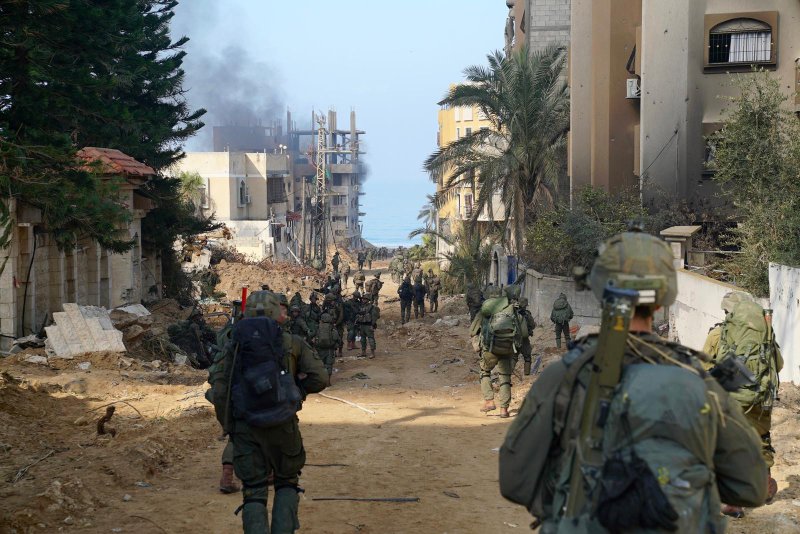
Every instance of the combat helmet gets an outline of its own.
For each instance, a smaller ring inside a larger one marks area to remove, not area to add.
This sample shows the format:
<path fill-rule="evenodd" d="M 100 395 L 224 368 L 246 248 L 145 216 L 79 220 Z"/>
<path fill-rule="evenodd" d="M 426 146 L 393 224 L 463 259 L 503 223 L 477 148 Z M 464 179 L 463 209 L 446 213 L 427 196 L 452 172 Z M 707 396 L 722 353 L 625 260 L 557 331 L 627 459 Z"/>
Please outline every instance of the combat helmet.
<path fill-rule="evenodd" d="M 727 313 L 731 313 L 736 306 L 741 302 L 746 301 L 753 301 L 752 297 L 747 293 L 740 291 L 733 291 L 726 293 L 721 302 L 721 308 Z"/>
<path fill-rule="evenodd" d="M 526 309 L 529 303 L 528 299 L 525 297 L 523 297 L 519 299 L 519 307 L 524 309 L 525 307 Z"/>
<path fill-rule="evenodd" d="M 277 320 L 284 314 L 280 307 L 282 303 L 278 295 L 269 291 L 253 291 L 248 297 L 245 306 L 244 317 L 255 317 L 261 314 L 271 318 Z"/>
<path fill-rule="evenodd" d="M 519 300 L 521 293 L 521 286 L 513 284 L 506 287 L 504 291 L 506 296 L 510 300 Z"/>
<path fill-rule="evenodd" d="M 666 243 L 651 235 L 639 232 L 625 232 L 612 237 L 600 246 L 598 256 L 589 275 L 589 283 L 595 296 L 602 301 L 605 287 L 610 286 L 639 291 L 639 304 L 653 307 L 670 305 L 675 301 L 677 294 L 677 276 L 673 261 L 673 254 L 671 249 Z"/>

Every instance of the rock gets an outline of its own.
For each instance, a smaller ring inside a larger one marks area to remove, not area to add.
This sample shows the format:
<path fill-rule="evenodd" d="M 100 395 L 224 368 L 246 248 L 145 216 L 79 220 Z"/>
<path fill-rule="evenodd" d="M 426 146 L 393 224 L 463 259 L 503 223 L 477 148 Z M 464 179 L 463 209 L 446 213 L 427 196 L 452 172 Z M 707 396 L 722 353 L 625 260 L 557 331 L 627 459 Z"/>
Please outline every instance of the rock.
<path fill-rule="evenodd" d="M 71 525 L 74 524 L 74 520 L 71 516 L 67 516 L 63 521 L 63 523 L 67 525 Z"/>
<path fill-rule="evenodd" d="M 132 304 L 125 306 L 119 307 L 112 311 L 117 311 L 117 310 L 140 317 L 147 316 L 151 315 L 150 311 L 144 306 L 141 304 Z"/>
<path fill-rule="evenodd" d="M 83 426 L 87 425 L 90 421 L 90 419 L 89 418 L 85 416 L 81 416 L 76 419 L 73 423 L 76 426 Z"/>
<path fill-rule="evenodd" d="M 119 330 L 123 330 L 135 324 L 139 318 L 137 315 L 125 312 L 118 309 L 115 309 L 110 312 L 109 316 L 114 327 Z"/>
<path fill-rule="evenodd" d="M 150 483 L 142 481 L 137 481 L 135 484 L 135 486 L 142 488 L 149 488 L 153 486 Z"/>
<path fill-rule="evenodd" d="M 177 365 L 186 365 L 188 361 L 188 356 L 184 354 L 175 354 L 174 357 L 173 362 Z"/>
<path fill-rule="evenodd" d="M 48 363 L 47 357 L 38 355 L 32 355 L 25 358 L 24 361 L 28 363 L 44 365 L 47 365 Z"/>
<path fill-rule="evenodd" d="M 63 391 L 78 394 L 84 394 L 88 391 L 88 387 L 85 379 L 81 378 L 67 382 L 63 387 Z"/>
<path fill-rule="evenodd" d="M 0 443 L 0 452 L 7 453 L 11 451 L 12 450 L 12 446 L 8 444 L 4 443 Z"/>
<path fill-rule="evenodd" d="M 124 502 L 128 502 L 132 500 L 132 496 L 129 494 L 125 494 L 122 498 L 122 499 Z"/>
<path fill-rule="evenodd" d="M 142 363 L 142 366 L 148 369 L 155 370 L 156 370 L 160 369 L 161 365 L 161 361 L 159 360 L 152 360 L 154 361 Z"/>
<path fill-rule="evenodd" d="M 133 358 L 121 357 L 119 359 L 119 366 L 122 368 L 130 368 L 133 363 Z"/>
<path fill-rule="evenodd" d="M 91 363 L 89 362 L 79 362 L 77 366 L 80 370 L 84 371 L 88 371 L 90 369 L 91 365 Z"/>
<path fill-rule="evenodd" d="M 127 343 L 133 342 L 139 339 L 143 336 L 146 331 L 143 327 L 137 324 L 133 324 L 125 329 L 123 333 L 123 341 Z"/>

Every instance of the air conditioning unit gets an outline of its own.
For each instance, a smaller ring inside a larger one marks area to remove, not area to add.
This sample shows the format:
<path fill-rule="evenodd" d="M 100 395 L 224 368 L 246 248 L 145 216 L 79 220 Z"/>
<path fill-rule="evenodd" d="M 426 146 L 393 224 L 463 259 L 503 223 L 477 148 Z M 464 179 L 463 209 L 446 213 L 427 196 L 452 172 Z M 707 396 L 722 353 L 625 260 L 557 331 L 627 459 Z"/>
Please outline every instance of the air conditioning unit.
<path fill-rule="evenodd" d="M 640 81 L 639 78 L 628 78 L 626 86 L 626 99 L 639 99 L 641 95 Z"/>
<path fill-rule="evenodd" d="M 251 202 L 251 195 L 247 194 L 249 195 L 245 195 L 245 204 L 250 204 Z"/>

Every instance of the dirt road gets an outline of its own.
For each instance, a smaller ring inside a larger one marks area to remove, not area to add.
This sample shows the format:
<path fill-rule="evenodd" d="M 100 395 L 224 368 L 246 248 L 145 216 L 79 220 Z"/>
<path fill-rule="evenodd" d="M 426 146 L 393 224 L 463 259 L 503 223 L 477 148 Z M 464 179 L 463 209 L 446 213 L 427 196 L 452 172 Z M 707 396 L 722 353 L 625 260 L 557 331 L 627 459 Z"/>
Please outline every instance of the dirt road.
<path fill-rule="evenodd" d="M 163 364 L 157 370 L 136 362 L 120 364 L 118 356 L 101 354 L 51 367 L 21 362 L 17 356 L 0 361 L 0 461 L 0 532 L 239 533 L 241 520 L 232 514 L 241 501 L 240 495 L 223 496 L 217 491 L 220 455 L 225 442 L 204 396 L 206 372 Z M 399 328 L 397 303 L 383 305 L 376 360 L 355 360 L 356 350 L 346 354 L 326 394 L 357 403 L 374 414 L 315 394 L 309 397 L 300 415 L 309 463 L 302 475 L 301 521 L 303 532 L 336 533 L 487 533 L 528 531 L 529 514 L 499 497 L 497 481 L 497 451 L 509 422 L 477 411 L 481 403 L 474 354 L 467 349 L 465 310 L 460 302 L 448 301 L 441 306 L 443 312 Z M 756 510 L 730 528 L 730 532 L 800 532 L 800 468 L 797 464 L 800 433 L 797 417 L 800 395 L 795 387 L 785 387 L 776 414 L 774 441 L 778 450 L 776 475 L 781 489 L 775 504 Z M 339 496 L 364 497 L 419 497 L 420 502 L 402 504 L 317 501 L 313 498 Z M 115 428 L 117 436 L 97 435 L 95 422 L 109 402 L 121 401 L 108 427 Z M 515 379 L 514 408 L 531 383 Z M 433 325 L 444 314 L 459 317 L 459 326 Z M 550 348 L 550 331 L 537 333 L 537 349 Z M 396 287 L 385 275 L 384 298 L 396 296 Z M 90 361 L 90 371 L 78 370 L 77 362 Z"/>

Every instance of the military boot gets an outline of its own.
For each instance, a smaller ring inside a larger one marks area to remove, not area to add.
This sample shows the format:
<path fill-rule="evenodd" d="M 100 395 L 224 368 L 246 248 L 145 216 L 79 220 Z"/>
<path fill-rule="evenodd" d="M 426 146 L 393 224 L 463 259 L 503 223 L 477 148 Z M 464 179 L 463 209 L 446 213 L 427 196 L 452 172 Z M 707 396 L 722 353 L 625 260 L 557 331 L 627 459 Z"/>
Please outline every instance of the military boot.
<path fill-rule="evenodd" d="M 240 486 L 236 483 L 236 479 L 234 477 L 234 469 L 232 464 L 223 464 L 222 474 L 219 485 L 219 490 L 224 494 L 230 494 L 238 492 L 241 490 Z"/>
<path fill-rule="evenodd" d="M 349 340 L 348 343 L 348 350 L 354 350 L 356 349 L 355 342 L 354 340 Z"/>
<path fill-rule="evenodd" d="M 768 480 L 767 484 L 768 490 L 767 498 L 765 502 L 768 504 L 771 504 L 778 490 L 777 481 L 771 477 L 771 472 L 768 471 L 768 475 L 767 476 Z"/>
<path fill-rule="evenodd" d="M 362 348 L 362 349 L 360 357 L 365 358 L 366 358 L 366 348 Z"/>
<path fill-rule="evenodd" d="M 375 349 L 371 349 L 369 358 L 372 359 L 376 358 L 375 357 Z"/>
<path fill-rule="evenodd" d="M 268 527 L 268 522 L 266 504 L 259 502 L 248 502 L 243 505 L 242 512 L 242 518 L 244 534 L 265 534 L 269 532 Z"/>
<path fill-rule="evenodd" d="M 726 504 L 723 504 L 721 508 L 721 512 L 725 515 L 736 519 L 740 519 L 744 517 L 744 512 L 742 507 L 734 506 Z"/>
<path fill-rule="evenodd" d="M 561 338 L 560 336 L 556 338 L 556 348 L 561 348 Z"/>
<path fill-rule="evenodd" d="M 296 488 L 292 487 L 283 487 L 276 491 L 273 501 L 271 530 L 271 534 L 290 534 L 295 532 L 300 526 L 298 518 L 299 496 Z"/>
<path fill-rule="evenodd" d="M 500 409 L 500 413 L 499 417 L 502 418 L 509 418 L 510 416 L 509 412 L 507 407 L 501 407 Z"/>
<path fill-rule="evenodd" d="M 483 407 L 481 408 L 481 412 L 485 412 L 484 413 L 495 410 L 496 406 L 493 400 L 486 400 Z"/>
<path fill-rule="evenodd" d="M 531 374 L 531 361 L 525 361 L 524 364 L 524 375 L 526 375 L 526 376 Z"/>

